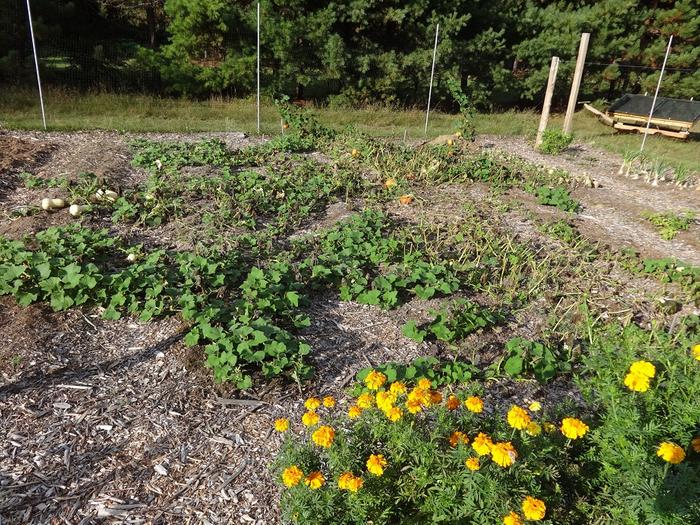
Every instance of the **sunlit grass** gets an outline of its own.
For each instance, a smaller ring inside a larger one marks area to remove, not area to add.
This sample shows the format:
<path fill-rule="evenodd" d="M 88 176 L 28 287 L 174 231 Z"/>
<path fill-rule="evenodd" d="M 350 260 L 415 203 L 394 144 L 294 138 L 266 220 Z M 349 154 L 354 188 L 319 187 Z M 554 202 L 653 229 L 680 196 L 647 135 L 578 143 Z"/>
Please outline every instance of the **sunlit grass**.
<path fill-rule="evenodd" d="M 254 99 L 210 99 L 198 101 L 133 94 L 92 93 L 84 94 L 49 89 L 45 95 L 47 123 L 50 130 L 64 131 L 103 129 L 136 132 L 184 132 L 233 131 L 256 132 L 256 113 Z M 323 107 L 314 107 L 310 110 L 324 123 L 340 129 L 350 125 L 371 135 L 403 138 L 404 134 L 410 140 L 429 138 L 454 132 L 457 116 L 436 111 L 431 112 L 428 133 L 424 133 L 425 109 L 399 110 L 379 106 L 362 109 L 338 109 Z M 619 154 L 640 148 L 642 136 L 638 134 L 618 134 L 584 111 L 580 111 L 574 117 L 574 132 L 577 140 L 592 143 L 609 151 Z M 29 90 L 8 90 L 0 95 L 0 126 L 12 129 L 41 129 L 41 117 L 37 94 Z M 540 115 L 533 111 L 507 111 L 505 112 L 477 115 L 475 122 L 477 133 L 495 135 L 518 135 L 533 139 Z M 697 132 L 692 139 L 684 141 L 655 136 L 648 137 L 645 150 L 652 156 L 659 156 L 671 164 L 683 164 L 692 170 L 700 172 L 700 144 Z M 281 132 L 281 121 L 273 105 L 268 99 L 261 108 L 261 133 L 274 134 Z M 553 115 L 549 126 L 556 128 L 562 125 L 563 115 Z"/>

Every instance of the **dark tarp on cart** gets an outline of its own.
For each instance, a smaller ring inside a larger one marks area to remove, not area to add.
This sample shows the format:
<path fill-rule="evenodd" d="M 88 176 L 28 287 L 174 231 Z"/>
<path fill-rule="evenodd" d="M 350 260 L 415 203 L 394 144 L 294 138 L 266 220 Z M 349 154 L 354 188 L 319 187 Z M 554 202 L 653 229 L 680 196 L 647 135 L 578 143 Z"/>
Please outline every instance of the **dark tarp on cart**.
<path fill-rule="evenodd" d="M 695 101 L 658 97 L 652 118 L 659 119 L 665 119 L 690 123 L 691 125 L 700 118 L 700 101 Z M 624 113 L 632 115 L 638 115 L 644 119 L 648 119 L 649 114 L 653 100 L 652 96 L 636 95 L 626 94 L 612 104 L 607 112 L 612 113 Z"/>

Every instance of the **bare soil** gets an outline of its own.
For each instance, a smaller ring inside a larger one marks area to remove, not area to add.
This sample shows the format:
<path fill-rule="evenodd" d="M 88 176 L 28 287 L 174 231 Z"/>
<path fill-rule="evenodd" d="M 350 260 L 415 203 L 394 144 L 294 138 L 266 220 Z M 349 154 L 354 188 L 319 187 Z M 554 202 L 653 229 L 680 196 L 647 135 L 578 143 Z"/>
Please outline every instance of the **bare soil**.
<path fill-rule="evenodd" d="M 359 369 L 389 361 L 407 362 L 417 356 L 432 355 L 448 358 L 463 355 L 487 365 L 499 356 L 504 341 L 515 335 L 534 338 L 545 324 L 545 310 L 566 316 L 568 303 L 553 304 L 546 296 L 495 330 L 477 334 L 456 348 L 412 341 L 402 336 L 401 327 L 407 319 L 425 318 L 430 309 L 440 306 L 440 300 L 413 301 L 392 311 L 337 300 L 336 296 L 321 296 L 307 309 L 313 323 L 300 334 L 312 345 L 316 379 L 302 387 L 278 379 L 247 393 L 245 401 L 227 386 L 214 384 L 199 349 L 187 349 L 181 341 L 185 327 L 177 317 L 143 324 L 131 319 L 104 321 L 97 310 L 54 312 L 40 304 L 21 309 L 9 298 L 0 299 L 0 481 L 0 523 L 205 523 L 278 524 L 277 487 L 269 470 L 282 440 L 271 428 L 276 417 L 291 417 L 298 427 L 304 398 L 313 393 L 338 395 L 341 407 L 348 406 L 344 390 Z M 602 182 L 602 188 L 577 190 L 575 196 L 585 207 L 576 219 L 584 235 L 617 246 L 625 243 L 647 254 L 672 255 L 700 264 L 697 225 L 674 241 L 664 242 L 637 216 L 640 209 L 700 210 L 694 191 L 649 186 L 614 175 L 618 165 L 609 155 L 584 147 L 559 158 L 536 155 L 523 140 L 485 138 L 481 146 L 502 148 L 544 165 L 561 167 L 575 174 L 585 172 Z M 130 166 L 129 136 L 104 132 L 49 134 L 20 132 L 0 135 L 3 167 L 0 206 L 3 211 L 39 201 L 41 193 L 20 187 L 15 173 L 26 169 L 39 176 L 75 176 L 82 171 L 93 171 L 121 188 L 139 183 L 146 174 Z M 427 187 L 412 206 L 391 205 L 388 211 L 408 221 L 428 220 L 454 223 L 465 220 L 468 205 L 534 249 L 567 257 L 564 245 L 540 233 L 531 215 L 559 217 L 562 213 L 539 206 L 515 191 L 503 198 L 522 203 L 502 213 L 484 184 Z M 681 295 L 677 289 L 626 273 L 605 260 L 586 266 L 587 275 L 571 275 L 569 292 L 572 300 L 586 292 L 607 317 L 648 322 L 658 317 L 657 298 Z M 498 403 L 538 401 L 554 404 L 564 396 L 576 396 L 570 385 L 556 381 L 544 387 L 532 381 L 503 381 L 488 382 L 486 395 Z M 70 220 L 65 213 L 43 213 L 12 219 L 6 212 L 0 220 L 0 233 L 15 238 Z M 302 231 L 312 232 L 330 226 L 352 213 L 352 206 L 336 203 Z M 216 134 L 234 148 L 252 142 L 239 134 Z M 210 135 L 149 135 L 158 139 L 197 140 Z M 487 305 L 488 298 L 476 296 L 469 298 Z M 143 235 L 156 236 L 168 233 L 156 230 Z M 686 304 L 682 313 L 698 312 Z"/>

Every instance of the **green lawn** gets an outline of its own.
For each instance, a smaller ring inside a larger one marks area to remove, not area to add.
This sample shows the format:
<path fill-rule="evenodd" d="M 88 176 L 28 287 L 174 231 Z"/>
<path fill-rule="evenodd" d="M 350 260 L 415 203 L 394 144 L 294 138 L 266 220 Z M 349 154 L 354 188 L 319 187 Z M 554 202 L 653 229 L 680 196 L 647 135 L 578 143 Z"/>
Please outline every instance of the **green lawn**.
<path fill-rule="evenodd" d="M 46 94 L 47 124 L 51 130 L 107 129 L 139 132 L 158 131 L 162 132 L 235 131 L 255 132 L 255 104 L 253 99 L 191 101 L 186 99 L 158 98 L 142 95 L 98 94 L 79 94 L 50 90 Z M 409 139 L 423 138 L 425 113 L 422 109 L 397 111 L 382 106 L 359 110 L 315 108 L 312 110 L 321 121 L 339 128 L 351 125 L 372 135 L 402 137 L 405 131 Z M 41 129 L 41 120 L 37 94 L 28 90 L 17 91 L 9 90 L 0 97 L 0 126 L 12 129 Z M 585 140 L 610 151 L 621 154 L 628 150 L 637 150 L 641 143 L 641 134 L 618 134 L 582 110 L 575 115 L 574 132 L 578 140 Z M 537 113 L 530 111 L 508 111 L 500 113 L 479 114 L 476 119 L 477 132 L 482 134 L 534 136 L 539 118 Z M 693 138 L 685 141 L 653 136 L 647 140 L 646 151 L 673 164 L 683 164 L 692 170 L 700 172 L 700 134 L 695 133 Z M 431 112 L 428 137 L 452 132 L 457 116 L 438 112 Z M 280 119 L 273 105 L 268 102 L 261 109 L 261 131 L 269 135 L 280 132 Z M 554 115 L 550 122 L 551 127 L 560 127 L 564 116 Z"/>

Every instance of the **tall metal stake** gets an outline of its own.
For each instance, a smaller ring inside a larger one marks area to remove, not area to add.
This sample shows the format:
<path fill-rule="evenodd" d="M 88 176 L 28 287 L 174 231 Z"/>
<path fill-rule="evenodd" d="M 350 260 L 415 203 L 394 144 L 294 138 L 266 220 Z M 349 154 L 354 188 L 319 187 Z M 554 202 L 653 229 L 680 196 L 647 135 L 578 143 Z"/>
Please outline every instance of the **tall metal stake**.
<path fill-rule="evenodd" d="M 260 4 L 258 1 L 257 6 L 257 89 L 256 108 L 257 128 L 257 132 L 260 133 Z"/>
<path fill-rule="evenodd" d="M 47 129 L 44 105 L 43 95 L 40 77 L 39 67 L 34 34 L 30 3 L 30 0 L 27 0 L 27 7 L 29 22 L 32 43 L 36 73 L 40 100 L 43 125 L 44 130 Z"/>
<path fill-rule="evenodd" d="M 660 75 L 653 100 L 642 142 L 640 150 L 640 154 L 643 152 L 647 136 L 651 121 L 657 98 L 659 91 L 665 68 L 670 51 L 673 39 L 673 35 L 671 35 L 668 44 Z"/>
<path fill-rule="evenodd" d="M 424 133 L 427 135 L 428 124 L 430 108 L 431 99 L 433 83 L 436 58 L 437 47 L 438 43 L 439 23 L 436 25 L 435 41 L 431 72 L 429 92 L 427 107 L 425 125 Z"/>

